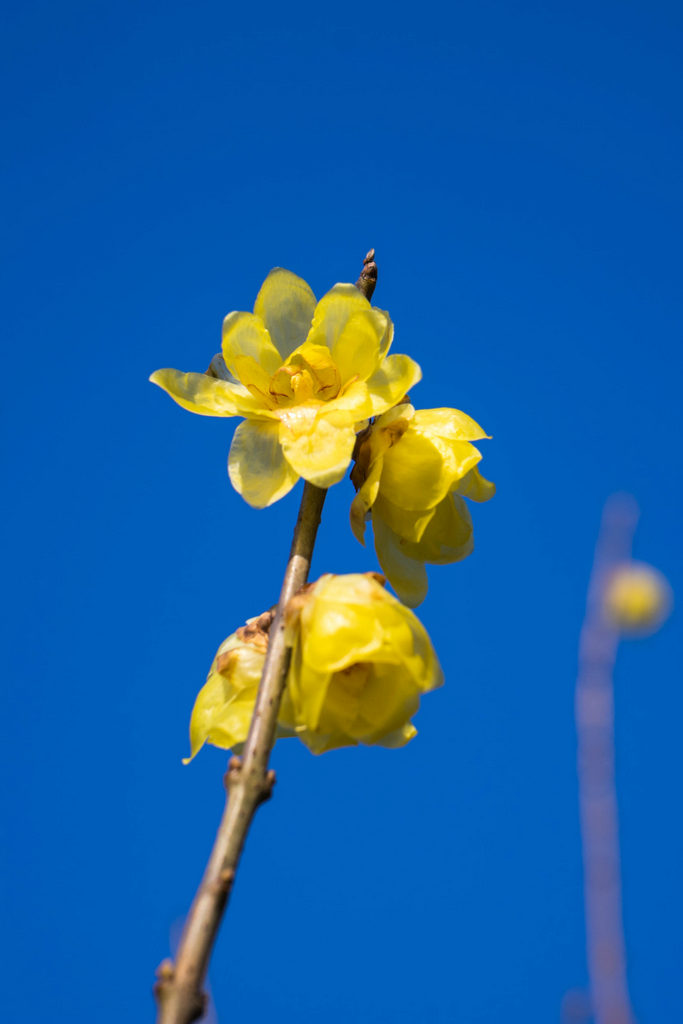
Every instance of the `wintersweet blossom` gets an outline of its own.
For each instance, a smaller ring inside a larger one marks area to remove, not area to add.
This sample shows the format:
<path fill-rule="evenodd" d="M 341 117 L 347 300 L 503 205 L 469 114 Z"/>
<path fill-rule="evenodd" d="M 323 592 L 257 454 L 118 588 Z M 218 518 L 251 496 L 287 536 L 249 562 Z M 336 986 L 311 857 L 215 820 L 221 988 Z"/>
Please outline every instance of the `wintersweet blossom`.
<path fill-rule="evenodd" d="M 245 417 L 235 431 L 227 465 L 233 486 L 253 507 L 266 507 L 285 495 L 301 477 L 320 487 L 328 487 L 342 479 L 351 460 L 356 434 L 370 417 L 380 415 L 395 404 L 422 377 L 420 367 L 406 355 L 387 355 L 393 338 L 393 326 L 388 314 L 374 307 L 353 284 L 336 284 L 318 303 L 309 285 L 291 272 L 277 267 L 268 275 L 257 296 L 253 313 L 232 312 L 223 323 L 222 353 L 229 379 L 162 368 L 149 377 L 185 409 L 203 415 L 227 417 Z"/>
<path fill-rule="evenodd" d="M 325 575 L 291 602 L 287 615 L 287 636 L 293 649 L 287 685 L 297 736 L 315 753 L 358 744 L 376 744 L 391 748 L 403 746 L 417 734 L 410 720 L 418 709 L 421 695 L 441 685 L 444 677 L 427 633 L 415 615 L 384 589 L 375 574 Z"/>
<path fill-rule="evenodd" d="M 230 636 L 221 644 L 211 665 L 206 682 L 197 695 L 190 720 L 190 737 L 191 753 L 185 764 L 193 759 L 205 743 L 226 749 L 239 749 L 247 738 L 267 649 L 267 632 L 253 625 L 259 622 L 260 617 L 250 621 Z M 292 714 L 286 693 L 280 708 L 278 736 L 292 735 L 291 724 Z"/>
<path fill-rule="evenodd" d="M 357 490 L 350 512 L 351 526 L 358 540 L 363 544 L 366 519 L 372 519 L 376 553 L 383 571 L 402 600 L 412 608 L 423 602 L 428 586 L 425 563 L 444 564 L 461 560 L 473 551 L 472 521 L 464 497 L 480 502 L 488 500 L 495 492 L 495 486 L 481 476 L 477 468 L 482 455 L 471 442 L 488 437 L 479 425 L 462 411 L 447 408 L 418 410 L 406 401 L 378 417 L 359 438 L 351 478 Z"/>
<path fill-rule="evenodd" d="M 400 748 L 417 734 L 410 720 L 418 709 L 421 694 L 442 685 L 442 672 L 427 633 L 415 615 L 384 589 L 375 573 L 338 576 L 324 575 L 293 598 L 286 610 L 286 637 L 293 651 L 278 718 L 277 737 L 297 736 L 314 753 L 361 743 Z M 206 742 L 225 749 L 239 749 L 247 738 L 267 650 L 271 614 L 266 612 L 232 634 L 220 645 L 193 709 L 190 726 L 191 760 Z"/>

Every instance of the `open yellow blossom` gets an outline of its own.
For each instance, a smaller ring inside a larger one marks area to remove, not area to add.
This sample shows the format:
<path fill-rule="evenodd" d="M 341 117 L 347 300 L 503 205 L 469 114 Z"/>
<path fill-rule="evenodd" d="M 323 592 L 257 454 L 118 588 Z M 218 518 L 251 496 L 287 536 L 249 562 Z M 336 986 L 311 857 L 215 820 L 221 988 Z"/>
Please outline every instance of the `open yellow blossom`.
<path fill-rule="evenodd" d="M 383 571 L 402 600 L 412 608 L 423 602 L 428 587 L 425 563 L 445 564 L 464 559 L 473 549 L 473 533 L 470 515 L 463 497 L 479 502 L 488 500 L 495 492 L 495 486 L 480 475 L 477 467 L 482 455 L 471 442 L 488 437 L 477 423 L 464 413 L 454 409 L 416 410 L 405 401 L 378 417 L 359 438 L 351 478 L 357 490 L 350 512 L 352 530 L 360 542 L 364 543 L 365 522 L 369 516 L 372 520 L 376 553 Z"/>
<path fill-rule="evenodd" d="M 608 616 L 615 626 L 627 633 L 646 635 L 657 630 L 669 614 L 672 603 L 672 592 L 668 582 L 662 573 L 646 563 L 630 562 L 618 567 L 609 579 L 605 592 L 605 609 Z"/>
<path fill-rule="evenodd" d="M 209 670 L 206 682 L 198 694 L 192 712 L 190 724 L 191 755 L 184 763 L 193 759 L 205 743 L 226 749 L 239 749 L 247 737 L 264 663 L 267 646 L 267 635 L 257 629 L 249 629 L 249 623 L 226 639 L 219 648 Z M 293 735 L 291 724 L 292 713 L 286 693 L 280 708 L 278 736 Z"/>
<path fill-rule="evenodd" d="M 402 747 L 417 733 L 410 720 L 418 709 L 422 693 L 442 685 L 442 672 L 427 633 L 415 615 L 384 589 L 374 574 L 351 574 L 339 576 L 325 575 L 292 602 L 287 615 L 288 638 L 293 650 L 287 685 L 297 736 L 315 753 L 357 744 L 377 744 L 387 747 Z"/>
<path fill-rule="evenodd" d="M 338 284 L 318 302 L 306 281 L 278 267 L 268 275 L 257 296 L 253 313 L 233 312 L 224 319 L 222 353 L 229 379 L 168 369 L 158 370 L 149 377 L 185 409 L 207 416 L 244 417 L 233 438 L 228 461 L 230 480 L 237 491 L 254 507 L 266 507 L 285 495 L 301 477 L 323 488 L 341 480 L 351 460 L 357 430 L 368 420 L 392 407 L 421 377 L 420 367 L 406 355 L 387 355 L 393 336 L 393 326 L 388 314 L 374 307 L 353 284 Z"/>

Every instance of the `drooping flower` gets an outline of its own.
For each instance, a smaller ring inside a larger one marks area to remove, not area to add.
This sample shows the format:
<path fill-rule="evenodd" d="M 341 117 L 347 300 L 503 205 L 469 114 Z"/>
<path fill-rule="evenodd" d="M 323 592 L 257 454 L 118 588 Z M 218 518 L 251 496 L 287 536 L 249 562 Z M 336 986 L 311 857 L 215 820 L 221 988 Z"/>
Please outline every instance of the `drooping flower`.
<path fill-rule="evenodd" d="M 670 585 L 662 573 L 646 563 L 638 562 L 630 562 L 618 567 L 608 581 L 605 591 L 605 610 L 609 619 L 621 631 L 638 635 L 646 635 L 656 631 L 668 616 L 672 603 L 672 593 Z"/>
<path fill-rule="evenodd" d="M 288 637 L 293 649 L 287 685 L 297 736 L 315 753 L 357 744 L 376 744 L 388 747 L 402 747 L 417 733 L 410 720 L 418 709 L 421 695 L 443 683 L 442 672 L 427 633 L 415 615 L 384 589 L 374 574 L 351 574 L 338 576 L 325 575 L 293 600 L 287 612 Z"/>
<path fill-rule="evenodd" d="M 471 442 L 488 437 L 477 423 L 464 413 L 454 409 L 415 410 L 407 401 L 378 417 L 358 439 L 351 478 L 357 490 L 350 512 L 351 526 L 358 540 L 363 544 L 366 519 L 372 519 L 376 553 L 383 571 L 402 600 L 412 608 L 423 602 L 428 586 L 425 563 L 445 564 L 461 560 L 473 551 L 472 521 L 463 497 L 479 502 L 488 500 L 495 492 L 495 486 L 480 475 L 477 467 L 482 455 Z"/>
<path fill-rule="evenodd" d="M 229 379 L 162 368 L 149 377 L 186 410 L 208 416 L 245 417 L 235 432 L 228 460 L 230 480 L 237 491 L 254 507 L 266 507 L 288 493 L 300 476 L 322 488 L 340 481 L 349 466 L 357 432 L 369 418 L 390 409 L 421 377 L 420 367 L 406 355 L 386 355 L 393 339 L 393 326 L 388 314 L 374 307 L 353 284 L 338 284 L 317 303 L 308 283 L 287 270 L 276 268 L 268 275 L 257 296 L 253 313 L 233 312 L 224 319 L 222 353 Z"/>
<path fill-rule="evenodd" d="M 290 603 L 286 612 L 286 640 L 293 649 L 286 685 L 278 715 L 277 737 L 297 736 L 314 753 L 356 744 L 376 744 L 391 748 L 405 745 L 417 733 L 410 720 L 418 709 L 421 694 L 442 684 L 442 673 L 428 635 L 416 616 L 383 588 L 375 573 L 338 576 L 326 575 L 302 590 Z M 271 612 L 250 621 L 226 639 L 219 648 L 192 711 L 190 728 L 191 760 L 206 742 L 221 748 L 238 750 L 247 738 L 266 655 Z"/>
<path fill-rule="evenodd" d="M 223 749 L 239 749 L 247 737 L 267 650 L 267 631 L 259 627 L 263 616 L 258 616 L 232 634 L 221 644 L 211 665 L 206 682 L 197 695 L 190 720 L 190 737 L 191 753 L 184 763 L 193 759 L 206 742 Z M 286 692 L 280 708 L 277 736 L 292 735 L 292 714 Z"/>

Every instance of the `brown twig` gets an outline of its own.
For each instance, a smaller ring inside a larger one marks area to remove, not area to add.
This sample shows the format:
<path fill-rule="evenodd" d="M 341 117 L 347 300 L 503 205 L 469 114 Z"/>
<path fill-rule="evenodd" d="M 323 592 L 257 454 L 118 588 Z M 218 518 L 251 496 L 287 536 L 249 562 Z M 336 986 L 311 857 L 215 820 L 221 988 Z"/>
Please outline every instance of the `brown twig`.
<path fill-rule="evenodd" d="M 185 922 L 175 961 L 166 960 L 158 967 L 155 994 L 158 1005 L 158 1024 L 190 1024 L 204 1014 L 206 1003 L 203 987 L 213 946 L 231 891 L 240 857 L 254 813 L 259 805 L 270 797 L 275 780 L 274 772 L 268 770 L 268 762 L 275 738 L 279 708 L 286 681 L 290 652 L 284 642 L 284 609 L 306 582 L 326 491 L 306 482 L 279 600 L 272 623 L 268 622 L 268 649 L 251 723 L 242 758 L 231 757 L 225 779 L 227 802 L 207 867 Z M 357 285 L 369 299 L 378 276 L 372 249 L 367 256 Z M 212 373 L 221 377 L 221 368 L 212 362 Z"/>
<path fill-rule="evenodd" d="M 365 296 L 370 301 L 373 294 L 377 283 L 378 271 L 377 265 L 375 261 L 375 250 L 373 248 L 366 254 L 362 271 L 355 285 Z"/>
<path fill-rule="evenodd" d="M 628 991 L 621 900 L 621 879 L 617 804 L 614 769 L 614 714 L 613 671 L 619 639 L 618 630 L 607 619 L 604 608 L 605 587 L 614 568 L 630 559 L 632 540 L 638 517 L 636 502 L 628 496 L 618 495 L 611 498 L 605 507 L 589 588 L 585 618 L 581 633 L 575 703 L 578 750 L 579 799 L 583 853 L 587 952 L 592 1018 L 596 1024 L 635 1024 Z"/>
<path fill-rule="evenodd" d="M 275 780 L 274 773 L 267 769 L 269 756 L 274 742 L 278 712 L 288 669 L 289 649 L 285 646 L 283 612 L 285 607 L 306 581 L 326 491 L 306 482 L 276 614 L 269 631 L 268 649 L 250 728 L 242 758 L 231 757 L 226 775 L 227 803 L 207 867 L 187 918 L 174 964 L 167 960 L 160 966 L 155 991 L 159 1007 L 158 1024 L 189 1024 L 203 1015 L 205 1003 L 202 988 L 213 945 L 231 890 L 242 849 L 254 814 L 258 806 L 269 797 Z"/>

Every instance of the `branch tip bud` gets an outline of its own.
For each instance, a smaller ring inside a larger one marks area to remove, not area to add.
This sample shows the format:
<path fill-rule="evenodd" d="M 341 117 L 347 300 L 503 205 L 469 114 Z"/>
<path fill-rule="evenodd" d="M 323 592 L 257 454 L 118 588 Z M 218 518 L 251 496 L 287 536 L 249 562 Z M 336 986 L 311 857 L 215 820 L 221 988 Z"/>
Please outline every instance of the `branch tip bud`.
<path fill-rule="evenodd" d="M 375 249 L 371 248 L 366 255 L 363 261 L 363 268 L 357 281 L 356 286 L 369 301 L 371 299 L 377 282 L 378 274 L 378 269 L 375 260 Z"/>

